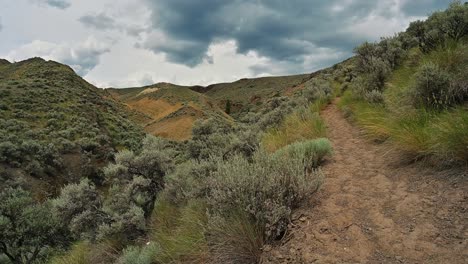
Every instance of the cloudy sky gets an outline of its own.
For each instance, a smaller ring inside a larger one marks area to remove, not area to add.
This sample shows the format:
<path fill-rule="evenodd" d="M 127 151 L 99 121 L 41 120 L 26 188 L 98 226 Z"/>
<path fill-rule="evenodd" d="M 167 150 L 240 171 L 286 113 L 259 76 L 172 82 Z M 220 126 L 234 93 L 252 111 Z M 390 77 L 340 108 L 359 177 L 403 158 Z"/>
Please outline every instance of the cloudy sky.
<path fill-rule="evenodd" d="M 0 58 L 17 61 L 36 56 L 54 60 L 70 65 L 88 81 L 100 87 L 123 87 L 144 85 L 162 81 L 189 85 L 233 81 L 239 78 L 312 72 L 340 61 L 350 56 L 355 45 L 364 41 L 375 41 L 381 36 L 388 36 L 406 28 L 410 21 L 425 18 L 430 12 L 446 8 L 451 0 L 246 0 L 0 0 Z"/>

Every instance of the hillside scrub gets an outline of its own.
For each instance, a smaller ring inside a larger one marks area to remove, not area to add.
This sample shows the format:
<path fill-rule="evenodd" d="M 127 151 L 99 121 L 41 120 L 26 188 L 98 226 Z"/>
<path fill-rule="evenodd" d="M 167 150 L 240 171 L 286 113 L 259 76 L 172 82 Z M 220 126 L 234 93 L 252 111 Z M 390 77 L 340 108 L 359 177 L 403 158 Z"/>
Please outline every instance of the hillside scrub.
<path fill-rule="evenodd" d="M 9 182 L 26 179 L 30 177 L 43 180 L 45 184 L 33 186 L 33 181 L 23 181 L 23 188 L 34 191 L 34 195 L 44 197 L 56 193 L 57 187 L 64 183 L 76 182 L 82 177 L 92 178 L 95 183 L 102 182 L 102 165 L 112 160 L 113 154 L 119 149 L 138 150 L 144 135 L 141 129 L 128 120 L 129 112 L 117 102 L 103 98 L 100 90 L 80 78 L 67 66 L 37 58 L 20 62 L 2 65 L 0 73 L 0 163 L 4 164 L 4 178 Z M 13 169 L 20 174 L 10 174 Z"/>
<path fill-rule="evenodd" d="M 320 88 L 309 93 L 307 99 L 302 92 L 290 97 L 273 97 L 265 106 L 251 113 L 252 119 L 233 123 L 213 117 L 195 123 L 192 139 L 182 143 L 173 142 L 151 136 L 144 137 L 137 150 L 124 149 L 112 155 L 115 160 L 102 169 L 102 180 L 97 183 L 85 178 L 79 182 L 65 185 L 54 199 L 46 199 L 51 205 L 51 213 L 60 220 L 58 224 L 66 235 L 63 246 L 54 249 L 52 263 L 63 261 L 74 263 L 90 261 L 97 263 L 133 263 L 131 259 L 144 263 L 165 263 L 177 260 L 189 260 L 214 263 L 221 261 L 234 264 L 236 260 L 258 261 L 262 246 L 275 240 L 285 232 L 292 210 L 306 197 L 314 193 L 320 185 L 322 175 L 317 168 L 323 157 L 319 149 L 312 148 L 294 155 L 281 154 L 271 155 L 260 148 L 260 135 L 264 128 L 273 126 L 277 120 L 294 120 L 287 114 L 295 112 L 297 122 L 319 121 L 317 111 L 327 103 L 331 94 L 331 89 L 325 81 L 316 81 L 312 89 Z M 86 143 L 81 143 L 90 153 L 101 147 L 91 142 Z M 141 241 L 149 237 L 151 246 L 143 246 Z M 61 253 L 75 242 L 68 253 Z M 313 103 L 309 108 L 299 107 Z M 260 197 L 256 189 L 263 190 Z M 104 137 L 100 141 L 110 140 Z"/>
<path fill-rule="evenodd" d="M 459 41 L 468 35 L 468 31 L 466 26 L 468 23 L 467 8 L 467 4 L 462 4 L 461 1 L 453 1 L 447 10 L 435 12 L 425 21 L 416 21 L 411 23 L 407 31 L 410 34 L 417 39 L 419 48 L 424 52 L 427 53 L 438 47 L 443 46 L 447 43 L 447 40 Z"/>
<path fill-rule="evenodd" d="M 357 73 L 358 77 L 351 85 L 351 91 L 346 92 L 340 104 L 342 108 L 347 110 L 351 114 L 351 118 L 366 130 L 371 137 L 381 140 L 389 140 L 393 142 L 400 148 L 413 155 L 414 159 L 429 158 L 438 164 L 457 163 L 466 163 L 468 158 L 465 146 L 468 145 L 468 131 L 464 125 L 466 117 L 466 105 L 468 97 L 467 78 L 468 58 L 466 38 L 467 33 L 460 28 L 465 28 L 468 23 L 464 14 L 468 14 L 468 6 L 454 1 L 446 11 L 433 13 L 426 22 L 413 22 L 406 32 L 400 34 L 395 37 L 399 42 L 403 38 L 416 40 L 415 44 L 401 46 L 405 49 L 404 55 L 394 69 L 386 74 L 383 82 L 379 83 L 381 88 L 377 94 L 373 89 L 370 93 L 366 85 L 361 81 L 368 74 L 365 70 Z M 371 44 L 372 49 L 366 49 L 367 43 L 357 50 L 358 58 L 357 64 L 364 64 L 368 61 L 368 57 L 377 57 L 385 61 L 390 65 L 385 53 L 375 52 L 384 42 Z"/>
<path fill-rule="evenodd" d="M 241 155 L 236 155 L 227 160 L 216 158 L 211 161 L 200 163 L 193 161 L 181 167 L 181 171 L 177 171 L 169 176 L 168 186 L 156 204 L 153 222 L 154 228 L 152 239 L 161 246 L 160 262 L 166 262 L 170 259 L 191 259 L 195 260 L 208 259 L 215 264 L 222 260 L 228 263 L 239 263 L 235 261 L 257 261 L 264 243 L 271 242 L 279 237 L 286 230 L 292 210 L 305 198 L 317 191 L 321 183 L 323 177 L 320 171 L 311 167 L 310 160 L 317 160 L 317 165 L 320 163 L 316 157 L 323 157 L 323 151 L 318 147 L 296 152 L 292 155 L 282 154 L 272 155 L 260 150 L 253 155 L 251 160 Z M 194 192 L 188 188 L 196 180 L 197 187 Z M 208 214 L 203 213 L 207 210 Z"/>

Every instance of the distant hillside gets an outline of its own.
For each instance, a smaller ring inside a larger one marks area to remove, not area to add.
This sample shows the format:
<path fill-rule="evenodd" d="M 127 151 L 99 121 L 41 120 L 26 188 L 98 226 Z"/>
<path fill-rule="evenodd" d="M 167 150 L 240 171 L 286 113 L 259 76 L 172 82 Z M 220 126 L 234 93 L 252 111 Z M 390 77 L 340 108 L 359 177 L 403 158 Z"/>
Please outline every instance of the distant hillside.
<path fill-rule="evenodd" d="M 106 92 L 113 98 L 120 101 L 126 105 L 131 109 L 141 113 L 137 116 L 134 116 L 133 120 L 142 125 L 147 133 L 176 140 L 186 140 L 191 137 L 192 127 L 195 121 L 199 119 L 205 119 L 211 117 L 215 117 L 230 120 L 231 118 L 218 107 L 212 99 L 204 95 L 193 90 L 189 87 L 181 86 L 165 83 L 159 83 L 153 85 L 137 88 L 115 89 L 106 89 Z"/>
<path fill-rule="evenodd" d="M 305 74 L 301 75 L 285 76 L 243 79 L 230 83 L 223 83 L 211 85 L 202 90 L 203 93 L 218 101 L 232 100 L 235 103 L 243 104 L 262 101 L 278 95 L 282 95 L 286 92 L 292 90 L 296 87 L 310 78 L 310 74 Z"/>
<path fill-rule="evenodd" d="M 36 190 L 53 190 L 53 186 L 87 177 L 100 181 L 99 168 L 111 161 L 114 151 L 125 148 L 134 149 L 138 148 L 144 132 L 127 119 L 131 114 L 118 102 L 105 98 L 102 90 L 95 87 L 76 75 L 70 67 L 58 63 L 36 58 L 14 63 L 4 60 L 0 61 L 0 181 L 24 180 Z"/>

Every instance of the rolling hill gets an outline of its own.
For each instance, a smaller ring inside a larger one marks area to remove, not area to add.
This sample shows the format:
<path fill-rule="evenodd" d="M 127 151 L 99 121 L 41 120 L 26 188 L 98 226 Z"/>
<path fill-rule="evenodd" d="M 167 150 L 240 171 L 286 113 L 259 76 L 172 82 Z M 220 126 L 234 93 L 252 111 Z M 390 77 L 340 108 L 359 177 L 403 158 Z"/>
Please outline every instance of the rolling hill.
<path fill-rule="evenodd" d="M 143 126 L 146 132 L 155 135 L 175 140 L 186 140 L 190 138 L 192 127 L 195 121 L 199 119 L 205 119 L 213 117 L 229 120 L 232 119 L 220 109 L 212 99 L 187 87 L 164 83 L 160 83 L 144 87 L 120 89 L 106 89 L 110 96 L 126 105 L 131 109 L 139 113 L 133 120 L 137 123 Z"/>
<path fill-rule="evenodd" d="M 113 153 L 120 149 L 137 149 L 144 134 L 142 129 L 127 119 L 132 115 L 124 106 L 113 100 L 105 98 L 105 93 L 82 79 L 69 67 L 58 63 L 37 58 L 14 63 L 4 60 L 0 61 L 0 172 L 2 181 L 24 181 L 39 192 L 53 190 L 64 183 L 87 177 L 101 181 L 99 169 L 112 159 Z"/>

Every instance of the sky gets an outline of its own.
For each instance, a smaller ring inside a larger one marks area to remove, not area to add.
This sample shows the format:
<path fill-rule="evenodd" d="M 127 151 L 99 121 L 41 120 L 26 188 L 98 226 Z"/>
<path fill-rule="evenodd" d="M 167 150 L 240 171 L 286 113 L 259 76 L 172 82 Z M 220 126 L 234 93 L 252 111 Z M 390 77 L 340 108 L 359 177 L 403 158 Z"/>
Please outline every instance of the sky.
<path fill-rule="evenodd" d="M 432 12 L 446 8 L 451 0 L 242 0 L 0 0 L 0 58 L 5 58 L 12 62 L 34 57 L 57 61 L 69 65 L 81 76 L 98 87 L 130 87 L 147 85 L 159 82 L 169 82 L 184 85 L 206 85 L 214 83 L 234 81 L 241 78 L 308 73 L 330 66 L 351 56 L 354 47 L 365 41 L 375 41 L 384 36 L 390 36 L 405 29 L 411 21 L 425 18 Z"/>

